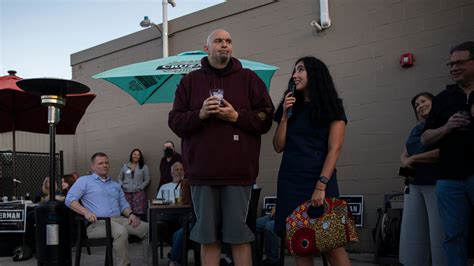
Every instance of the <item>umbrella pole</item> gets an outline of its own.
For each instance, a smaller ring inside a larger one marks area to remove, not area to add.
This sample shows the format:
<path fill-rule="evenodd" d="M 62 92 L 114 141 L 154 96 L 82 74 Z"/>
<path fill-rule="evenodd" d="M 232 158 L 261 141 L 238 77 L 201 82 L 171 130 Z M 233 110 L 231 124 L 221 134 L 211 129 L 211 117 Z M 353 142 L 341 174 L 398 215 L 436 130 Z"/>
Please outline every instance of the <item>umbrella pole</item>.
<path fill-rule="evenodd" d="M 12 155 L 12 173 L 13 191 L 13 195 L 11 196 L 17 197 L 17 193 L 16 170 L 16 134 L 15 127 L 13 124 L 12 137 L 12 142 L 13 140 L 12 147 L 13 150 Z"/>
<path fill-rule="evenodd" d="M 15 197 L 16 199 L 17 195 L 17 188 L 16 169 L 16 126 L 15 128 L 16 120 L 16 111 L 14 110 L 12 114 L 13 123 L 12 128 L 12 150 L 13 148 L 12 157 L 12 177 L 13 189 L 13 193 L 12 198 Z M 16 97 L 12 97 L 13 101 L 13 106 L 17 105 L 16 104 Z"/>

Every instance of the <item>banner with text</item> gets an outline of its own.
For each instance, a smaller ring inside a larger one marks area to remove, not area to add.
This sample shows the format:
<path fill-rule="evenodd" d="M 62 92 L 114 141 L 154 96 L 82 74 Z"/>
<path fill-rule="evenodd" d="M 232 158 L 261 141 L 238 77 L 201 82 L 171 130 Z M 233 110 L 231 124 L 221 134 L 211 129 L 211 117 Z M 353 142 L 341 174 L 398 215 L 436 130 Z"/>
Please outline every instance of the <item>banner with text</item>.
<path fill-rule="evenodd" d="M 25 232 L 26 224 L 26 204 L 22 201 L 12 201 L 8 202 L 0 202 L 0 233 Z"/>
<path fill-rule="evenodd" d="M 352 213 L 353 216 L 356 224 L 356 227 L 362 227 L 363 225 L 363 195 L 340 195 L 340 198 L 344 200 L 348 203 L 349 208 Z"/>

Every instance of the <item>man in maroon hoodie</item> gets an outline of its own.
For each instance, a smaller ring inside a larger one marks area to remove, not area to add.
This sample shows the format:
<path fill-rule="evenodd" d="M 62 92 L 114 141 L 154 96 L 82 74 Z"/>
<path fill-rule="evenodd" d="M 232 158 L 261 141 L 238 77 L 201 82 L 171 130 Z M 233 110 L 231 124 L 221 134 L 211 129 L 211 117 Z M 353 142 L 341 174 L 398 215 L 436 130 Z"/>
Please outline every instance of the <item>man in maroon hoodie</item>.
<path fill-rule="evenodd" d="M 182 155 L 191 189 L 197 222 L 191 233 L 191 239 L 202 244 L 202 265 L 219 265 L 221 242 L 230 243 L 235 265 L 252 265 L 250 242 L 254 240 L 254 235 L 245 223 L 252 185 L 258 176 L 261 136 L 271 128 L 274 108 L 270 97 L 262 80 L 251 70 L 242 68 L 241 62 L 232 57 L 232 39 L 227 31 L 220 29 L 211 32 L 204 47 L 208 55 L 201 60 L 202 68 L 190 73 L 183 78 L 176 92 L 175 101 L 169 116 L 169 126 L 182 140 Z M 225 98 L 221 100 L 216 96 L 210 96 L 210 89 L 223 89 Z"/>

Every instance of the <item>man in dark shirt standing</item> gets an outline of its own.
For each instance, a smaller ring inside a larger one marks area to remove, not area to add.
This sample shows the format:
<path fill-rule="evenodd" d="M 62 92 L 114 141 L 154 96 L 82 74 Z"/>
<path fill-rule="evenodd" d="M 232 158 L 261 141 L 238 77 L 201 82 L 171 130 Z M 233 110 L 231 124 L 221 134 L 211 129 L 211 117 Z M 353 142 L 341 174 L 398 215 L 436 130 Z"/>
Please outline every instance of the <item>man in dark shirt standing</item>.
<path fill-rule="evenodd" d="M 171 182 L 173 178 L 172 179 L 171 170 L 171 166 L 176 162 L 182 162 L 182 156 L 178 153 L 175 150 L 174 144 L 172 141 L 168 140 L 163 145 L 163 146 L 164 155 L 160 162 L 160 182 L 158 188 L 158 189 L 164 184 Z"/>
<path fill-rule="evenodd" d="M 423 144 L 428 145 L 434 144 L 439 145 L 440 153 L 441 179 L 437 181 L 436 188 L 438 196 L 438 205 L 446 236 L 443 246 L 448 258 L 448 265 L 466 265 L 468 250 L 467 250 L 470 215 L 474 204 L 474 129 L 472 119 L 472 112 L 474 96 L 474 42 L 466 42 L 452 48 L 450 61 L 447 65 L 451 75 L 456 84 L 450 85 L 433 99 L 433 104 L 430 114 L 425 123 L 425 131 L 421 137 Z"/>
<path fill-rule="evenodd" d="M 217 266 L 220 260 L 220 242 L 231 243 L 235 266 L 252 265 L 250 243 L 255 238 L 245 221 L 247 216 L 251 188 L 258 176 L 261 135 L 268 132 L 272 124 L 273 105 L 264 83 L 253 71 L 243 68 L 239 60 L 232 56 L 232 39 L 227 31 L 219 29 L 211 32 L 204 48 L 209 55 L 201 60 L 202 68 L 185 75 L 178 87 L 173 107 L 169 115 L 169 126 L 182 140 L 183 161 L 191 188 L 192 198 L 197 221 L 191 233 L 190 239 L 201 243 L 202 265 Z M 223 91 L 223 97 L 210 96 L 211 91 L 217 89 Z"/>

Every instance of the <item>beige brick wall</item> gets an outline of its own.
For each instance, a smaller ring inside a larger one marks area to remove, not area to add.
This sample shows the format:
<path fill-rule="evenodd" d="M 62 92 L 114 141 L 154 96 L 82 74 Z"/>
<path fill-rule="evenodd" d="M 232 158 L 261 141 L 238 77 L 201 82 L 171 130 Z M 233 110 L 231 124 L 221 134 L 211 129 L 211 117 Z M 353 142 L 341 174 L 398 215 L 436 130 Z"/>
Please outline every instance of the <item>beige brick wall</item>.
<path fill-rule="evenodd" d="M 303 55 L 316 55 L 328 64 L 335 80 L 338 91 L 343 98 L 349 120 L 343 152 L 338 164 L 340 187 L 342 194 L 361 194 L 365 195 L 364 226 L 361 231 L 361 242 L 352 248 L 362 251 L 373 250 L 370 232 L 376 221 L 376 209 L 382 207 L 383 194 L 402 190 L 402 181 L 397 176 L 399 157 L 406 137 L 415 120 L 409 101 L 414 94 L 421 91 L 439 92 L 450 80 L 444 64 L 448 59 L 449 47 L 464 40 L 474 40 L 474 2 L 467 0 L 395 0 L 387 1 L 365 0 L 330 0 L 330 13 L 333 26 L 321 33 L 315 35 L 309 21 L 319 18 L 319 2 L 310 0 L 255 1 L 231 0 L 212 8 L 170 21 L 169 54 L 201 49 L 208 34 L 213 28 L 226 28 L 234 38 L 234 56 L 259 61 L 280 67 L 273 79 L 270 92 L 275 105 L 279 102 L 295 60 Z M 90 86 L 98 96 L 89 108 L 77 134 L 76 163 L 80 172 L 88 170 L 88 156 L 97 151 L 104 151 L 110 155 L 112 166 L 111 176 L 116 176 L 122 163 L 126 161 L 131 150 L 135 147 L 142 148 L 154 180 L 148 190 L 148 195 L 153 197 L 159 178 L 158 164 L 162 154 L 162 143 L 169 139 L 174 140 L 180 150 L 179 140 L 167 127 L 167 116 L 172 104 L 153 104 L 140 106 L 127 94 L 105 81 L 91 79 L 92 75 L 119 66 L 161 57 L 161 40 L 156 29 L 150 28 L 71 55 L 73 78 Z M 272 150 L 271 142 L 275 126 L 263 137 L 258 184 L 263 187 L 263 196 L 275 194 L 277 175 L 281 157 Z M 414 68 L 404 69 L 399 66 L 399 56 L 405 52 L 415 53 L 416 61 Z"/>

